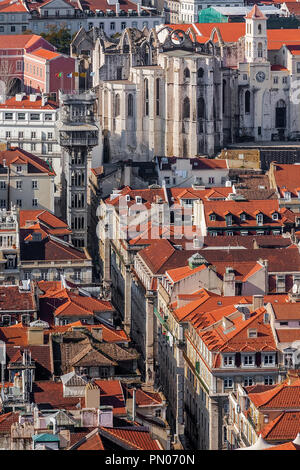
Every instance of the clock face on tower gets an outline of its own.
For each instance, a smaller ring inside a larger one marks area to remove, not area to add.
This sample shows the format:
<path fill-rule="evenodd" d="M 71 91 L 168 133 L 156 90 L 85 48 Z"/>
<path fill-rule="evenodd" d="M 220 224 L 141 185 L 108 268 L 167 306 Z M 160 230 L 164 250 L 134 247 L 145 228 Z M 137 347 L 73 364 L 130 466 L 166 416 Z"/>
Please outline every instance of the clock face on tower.
<path fill-rule="evenodd" d="M 259 82 L 263 82 L 265 79 L 265 73 L 262 71 L 258 71 L 260 72 L 257 72 L 256 76 L 256 80 Z"/>

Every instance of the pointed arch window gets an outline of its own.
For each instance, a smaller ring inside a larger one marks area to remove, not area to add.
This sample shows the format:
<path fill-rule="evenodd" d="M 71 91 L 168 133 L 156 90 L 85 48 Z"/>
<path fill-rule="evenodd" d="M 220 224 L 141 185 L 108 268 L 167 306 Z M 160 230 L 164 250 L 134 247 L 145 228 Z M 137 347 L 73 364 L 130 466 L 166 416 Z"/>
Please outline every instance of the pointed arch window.
<path fill-rule="evenodd" d="M 120 95 L 118 94 L 116 94 L 115 99 L 115 117 L 118 117 L 120 114 Z"/>
<path fill-rule="evenodd" d="M 262 25 L 260 24 L 258 24 L 258 34 L 261 35 L 262 33 Z"/>
<path fill-rule="evenodd" d="M 160 106 L 159 108 L 160 102 L 160 80 L 158 77 L 156 80 L 156 115 L 159 116 L 160 114 Z"/>
<path fill-rule="evenodd" d="M 145 106 L 144 110 L 145 116 L 148 116 L 149 114 L 149 89 L 148 78 L 144 79 L 144 92 L 145 102 Z"/>
<path fill-rule="evenodd" d="M 185 97 L 184 101 L 183 102 L 183 119 L 188 118 L 190 118 L 190 101 L 188 97 Z"/>
<path fill-rule="evenodd" d="M 263 57 L 263 46 L 261 42 L 259 43 L 258 44 L 258 56 L 259 58 Z"/>
<path fill-rule="evenodd" d="M 185 68 L 184 71 L 184 80 L 189 80 L 190 78 L 190 70 L 187 68 Z"/>
<path fill-rule="evenodd" d="M 245 113 L 250 113 L 250 92 L 248 89 L 245 93 Z"/>
<path fill-rule="evenodd" d="M 133 96 L 134 95 L 130 94 L 128 96 L 128 106 L 127 115 L 130 117 L 134 116 L 133 115 Z"/>

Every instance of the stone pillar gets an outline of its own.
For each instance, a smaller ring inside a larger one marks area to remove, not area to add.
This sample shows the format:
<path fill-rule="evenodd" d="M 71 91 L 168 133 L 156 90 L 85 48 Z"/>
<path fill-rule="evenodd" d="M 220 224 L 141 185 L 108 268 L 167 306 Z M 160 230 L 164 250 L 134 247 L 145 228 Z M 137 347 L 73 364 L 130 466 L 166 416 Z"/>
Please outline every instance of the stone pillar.
<path fill-rule="evenodd" d="M 130 265 L 126 265 L 125 268 L 125 279 L 124 300 L 124 328 L 127 334 L 130 335 L 131 333 L 131 278 Z"/>
<path fill-rule="evenodd" d="M 147 293 L 146 296 L 146 339 L 145 362 L 145 381 L 148 386 L 153 386 L 154 384 L 154 333 L 154 328 L 153 330 L 154 324 L 153 320 L 154 312 L 154 299 L 152 293 Z"/>

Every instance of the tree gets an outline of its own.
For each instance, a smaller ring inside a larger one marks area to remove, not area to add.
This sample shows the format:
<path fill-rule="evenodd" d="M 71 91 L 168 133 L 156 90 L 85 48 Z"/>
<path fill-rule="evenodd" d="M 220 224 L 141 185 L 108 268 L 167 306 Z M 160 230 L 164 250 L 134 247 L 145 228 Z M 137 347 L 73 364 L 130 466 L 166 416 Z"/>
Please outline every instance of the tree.
<path fill-rule="evenodd" d="M 69 54 L 70 45 L 72 38 L 72 37 L 68 29 L 64 27 L 60 29 L 57 29 L 57 26 L 52 25 L 48 27 L 50 28 L 48 33 L 41 33 L 41 36 L 58 49 L 57 50 L 57 51 L 62 53 Z"/>

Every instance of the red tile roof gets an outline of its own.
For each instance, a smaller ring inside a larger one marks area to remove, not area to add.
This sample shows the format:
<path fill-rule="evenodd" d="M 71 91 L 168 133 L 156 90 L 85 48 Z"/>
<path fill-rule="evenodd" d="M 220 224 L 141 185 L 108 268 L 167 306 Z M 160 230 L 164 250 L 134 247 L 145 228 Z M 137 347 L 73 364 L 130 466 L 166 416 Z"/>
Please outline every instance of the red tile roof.
<path fill-rule="evenodd" d="M 263 14 L 257 5 L 255 4 L 252 9 L 246 16 L 245 18 L 250 19 L 261 19 L 265 20 L 267 19 Z"/>
<path fill-rule="evenodd" d="M 1 35 L 0 38 L 0 50 L 3 49 L 27 49 L 37 43 L 41 38 L 42 37 L 34 34 L 29 34 L 27 35 Z"/>
<path fill-rule="evenodd" d="M 275 317 L 278 320 L 299 320 L 300 322 L 300 303 L 296 302 L 295 303 L 289 302 L 283 304 L 273 303 L 272 306 L 274 311 Z"/>
<path fill-rule="evenodd" d="M 97 380 L 97 378 L 94 382 L 100 389 L 100 406 L 113 406 L 113 414 L 116 416 L 127 416 L 125 400 L 122 387 L 120 381 L 116 380 Z"/>
<path fill-rule="evenodd" d="M 28 10 L 25 3 L 19 0 L 15 0 L 17 1 L 13 2 L 10 0 L 2 0 L 0 4 L 0 13 L 26 13 L 29 11 Z"/>
<path fill-rule="evenodd" d="M 279 385 L 268 391 L 260 393 L 249 393 L 248 396 L 249 398 L 257 408 L 266 409 L 296 409 L 300 410 L 300 379 L 296 379 L 293 383 L 289 384 L 286 382 Z"/>
<path fill-rule="evenodd" d="M 56 52 L 52 51 L 42 48 L 40 48 L 30 53 L 33 55 L 39 57 L 46 60 L 51 60 L 61 56 L 62 55 Z"/>
<path fill-rule="evenodd" d="M 58 108 L 58 105 L 54 102 L 50 101 L 50 100 L 45 103 L 45 105 L 42 105 L 42 97 L 38 95 L 35 101 L 30 101 L 30 96 L 26 95 L 27 96 L 23 96 L 21 101 L 17 101 L 16 96 L 14 96 L 8 99 L 2 103 L 0 103 L 0 109 L 37 109 L 50 110 L 54 110 Z"/>
<path fill-rule="evenodd" d="M 116 8 L 115 4 L 108 3 L 108 1 L 106 0 L 82 0 L 81 3 L 83 7 L 84 8 L 88 8 L 92 11 L 94 11 L 97 9 L 106 12 L 107 9 L 109 9 L 116 12 Z M 127 13 L 128 9 L 130 9 L 136 11 L 137 11 L 137 4 L 129 1 L 127 0 L 119 0 L 120 9 L 126 11 Z"/>
<path fill-rule="evenodd" d="M 144 428 L 139 429 L 138 427 L 133 428 L 128 427 L 126 428 L 101 428 L 101 433 L 103 436 L 107 435 L 116 438 L 121 442 L 133 450 L 162 450 L 157 440 L 151 439 L 149 431 Z"/>
<path fill-rule="evenodd" d="M 28 173 L 46 173 L 50 176 L 55 176 L 55 173 L 49 166 L 45 161 L 34 155 L 24 150 L 17 147 L 11 147 L 11 149 L 7 150 L 0 151 L 0 165 L 3 166 L 3 160 L 5 160 L 6 165 L 10 166 L 13 164 L 27 164 Z"/>
<path fill-rule="evenodd" d="M 175 268 L 170 270 L 166 271 L 166 275 L 172 283 L 176 283 L 190 276 L 195 274 L 200 271 L 206 269 L 206 266 L 204 265 L 199 266 L 193 269 L 188 266 L 187 264 L 187 266 Z"/>
<path fill-rule="evenodd" d="M 300 445 L 297 445 L 292 442 L 288 442 L 290 443 L 279 444 L 275 446 L 270 447 L 266 449 L 261 449 L 264 450 L 278 450 L 282 451 L 291 450 L 300 450 Z"/>
<path fill-rule="evenodd" d="M 39 405 L 39 408 L 48 409 L 78 409 L 78 404 L 83 405 L 84 399 L 79 397 L 63 397 L 63 385 L 61 382 L 43 381 L 36 381 L 33 383 L 32 396 L 32 400 L 35 404 Z"/>
<path fill-rule="evenodd" d="M 273 163 L 275 181 L 279 192 L 282 198 L 284 196 L 284 192 L 286 191 L 290 192 L 292 197 L 298 198 L 298 192 L 300 192 L 300 165 L 294 164 L 281 164 L 275 163 L 274 165 Z"/>
<path fill-rule="evenodd" d="M 21 313 L 25 313 L 26 310 L 31 311 L 36 311 L 37 308 L 34 296 L 33 290 L 27 291 L 20 291 L 18 286 L 10 286 L 0 285 L 0 310 L 2 314 L 6 311 Z"/>
<path fill-rule="evenodd" d="M 78 446 L 73 450 L 84 451 L 89 451 L 93 450 L 94 451 L 105 450 L 101 437 L 99 434 L 98 429 L 96 433 L 93 432 L 85 436 L 84 441 Z"/>
<path fill-rule="evenodd" d="M 297 436 L 300 431 L 300 411 L 285 411 L 278 416 L 270 422 L 264 426 L 261 432 L 263 438 L 268 441 L 277 441 L 294 440 Z"/>
<path fill-rule="evenodd" d="M 12 424 L 19 421 L 19 414 L 14 412 L 10 412 L 5 414 L 0 415 L 0 434 L 10 434 Z"/>
<path fill-rule="evenodd" d="M 276 329 L 276 334 L 279 342 L 282 343 L 291 343 L 295 341 L 298 341 L 300 337 L 300 328 L 280 328 Z"/>

